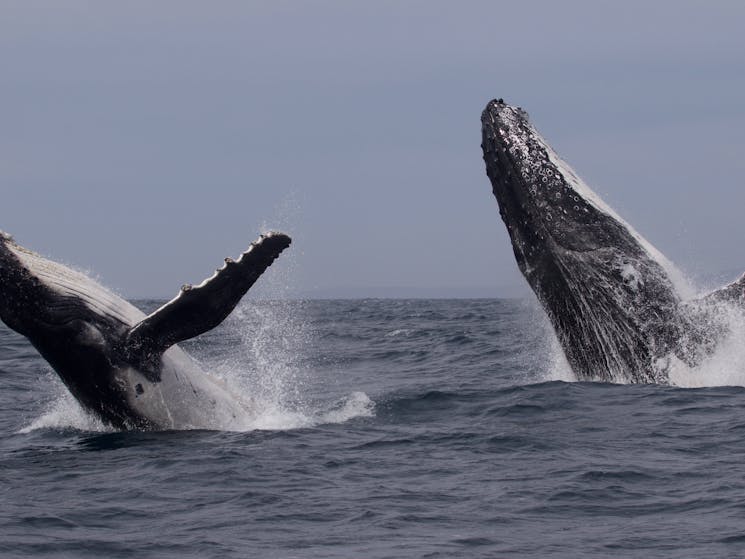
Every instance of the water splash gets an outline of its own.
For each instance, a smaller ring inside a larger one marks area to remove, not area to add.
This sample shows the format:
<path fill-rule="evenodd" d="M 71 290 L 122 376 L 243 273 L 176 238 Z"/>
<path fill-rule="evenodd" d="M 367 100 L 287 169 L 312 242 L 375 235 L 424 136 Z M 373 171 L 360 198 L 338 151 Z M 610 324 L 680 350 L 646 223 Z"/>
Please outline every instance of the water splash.
<path fill-rule="evenodd" d="M 314 426 L 318 424 L 344 422 L 357 417 L 367 417 L 374 414 L 374 404 L 363 392 L 353 392 L 340 400 L 329 402 L 321 396 L 327 391 L 322 379 L 312 377 L 308 362 L 318 352 L 315 337 L 307 319 L 307 302 L 290 298 L 299 291 L 299 258 L 302 253 L 302 235 L 296 231 L 301 222 L 303 192 L 291 191 L 278 204 L 271 219 L 262 223 L 263 230 L 276 229 L 288 232 L 293 238 L 293 245 L 282 257 L 282 261 L 269 269 L 260 283 L 231 315 L 225 325 L 230 335 L 237 339 L 230 356 L 218 365 L 219 375 L 248 400 L 253 416 L 241 429 L 290 429 Z"/>
<path fill-rule="evenodd" d="M 52 386 L 56 396 L 46 405 L 42 414 L 28 425 L 17 431 L 23 435 L 39 429 L 72 429 L 90 432 L 115 432 L 113 428 L 105 424 L 97 418 L 83 409 L 51 370 L 44 378 L 44 383 Z"/>
<path fill-rule="evenodd" d="M 552 381 L 575 382 L 577 378 L 569 364 L 550 321 L 537 299 L 534 297 L 526 301 L 528 318 L 525 331 L 521 337 L 523 344 L 527 339 L 524 368 L 530 371 L 528 382 L 548 382 Z"/>
<path fill-rule="evenodd" d="M 704 323 L 704 330 L 711 338 L 713 345 L 711 353 L 690 359 L 695 365 L 690 364 L 675 355 L 670 355 L 664 359 L 668 381 L 670 385 L 682 388 L 696 388 L 726 386 L 745 386 L 745 313 L 737 303 L 699 301 L 695 303 L 699 311 L 698 316 Z M 529 351 L 540 356 L 542 373 L 538 375 L 539 381 L 558 381 L 573 382 L 578 380 L 567 361 L 562 348 L 547 318 L 544 313 L 541 318 L 531 320 L 533 329 L 542 330 L 542 338 L 536 347 L 530 347 Z M 623 380 L 634 376 L 630 374 L 615 378 L 614 383 L 631 384 L 631 380 Z"/>
<path fill-rule="evenodd" d="M 572 370 L 566 358 L 558 340 L 552 332 L 546 343 L 546 349 L 548 360 L 550 366 L 543 380 L 550 381 L 575 382 L 578 380 L 575 374 Z"/>
<path fill-rule="evenodd" d="M 301 359 L 307 349 L 308 334 L 302 320 L 295 317 L 299 306 L 285 300 L 273 301 L 245 302 L 236 309 L 227 324 L 227 328 L 240 342 L 232 348 L 231 354 L 220 368 L 220 375 L 250 399 L 250 403 L 259 424 L 278 425 L 278 416 L 286 415 L 288 425 L 303 423 L 296 416 L 307 408 L 302 388 L 307 381 L 301 365 Z"/>
<path fill-rule="evenodd" d="M 365 417 L 374 413 L 374 405 L 364 393 L 353 392 L 340 400 L 329 401 L 329 397 L 313 397 L 313 393 L 324 394 L 323 380 L 312 378 L 307 365 L 308 357 L 316 351 L 312 333 L 307 324 L 304 302 L 289 300 L 288 295 L 297 292 L 297 242 L 267 271 L 249 295 L 220 327 L 202 336 L 200 340 L 184 344 L 209 373 L 224 381 L 229 392 L 235 395 L 247 412 L 233 419 L 233 413 L 222 414 L 226 420 L 212 420 L 209 425 L 190 425 L 183 428 L 214 428 L 216 422 L 222 430 L 234 431 L 294 429 L 332 422 L 344 422 L 359 416 Z M 24 431 L 47 428 L 69 428 L 91 431 L 108 430 L 105 426 L 85 412 L 56 378 L 55 382 L 61 389 L 48 409 Z M 275 228 L 292 231 L 290 225 L 297 222 L 300 205 L 296 194 L 290 193 L 275 210 L 271 228 L 265 222 L 263 230 Z"/>
<path fill-rule="evenodd" d="M 302 208 L 301 197 L 305 195 L 295 191 L 290 191 L 274 208 L 272 217 L 263 221 L 260 228 L 264 232 L 272 230 L 286 232 L 292 239 L 292 243 L 289 249 L 282 254 L 281 260 L 274 264 L 264 275 L 261 281 L 254 286 L 249 293 L 249 299 L 264 299 L 277 300 L 292 297 L 300 291 L 301 284 L 298 280 L 301 276 L 300 262 L 303 254 L 303 240 L 305 236 L 302 231 Z"/>
<path fill-rule="evenodd" d="M 669 372 L 670 384 L 686 388 L 722 386 L 745 386 L 745 316 L 745 312 L 734 303 L 722 302 L 714 303 L 701 301 L 700 305 L 706 312 L 702 314 L 706 317 L 706 327 L 713 336 L 716 343 L 712 353 L 704 358 L 695 366 L 690 366 L 678 359 L 672 359 Z"/>
<path fill-rule="evenodd" d="M 229 390 L 236 394 L 245 405 L 246 413 L 221 424 L 220 429 L 225 431 L 282 430 L 309 428 L 324 424 L 343 423 L 356 418 L 375 416 L 375 405 L 364 392 L 353 392 L 341 398 L 334 399 L 324 398 L 323 380 L 315 378 L 309 372 L 306 362 L 313 346 L 313 337 L 305 319 L 303 302 L 282 300 L 278 301 L 246 301 L 237 308 L 226 324 L 211 333 L 193 348 L 203 367 L 225 382 Z M 40 416 L 19 431 L 25 434 L 40 429 L 71 429 L 90 432 L 111 432 L 115 430 L 84 410 L 51 370 L 44 378 L 44 384 L 53 387 L 54 395 Z M 187 428 L 200 429 L 206 426 L 192 425 Z"/>
<path fill-rule="evenodd" d="M 353 392 L 349 396 L 338 401 L 336 406 L 316 416 L 316 421 L 320 424 L 326 424 L 345 423 L 351 419 L 365 417 L 373 417 L 375 414 L 375 403 L 363 392 Z"/>
<path fill-rule="evenodd" d="M 373 413 L 374 405 L 364 393 L 354 392 L 340 401 L 325 402 L 322 395 L 326 388 L 321 379 L 313 378 L 306 361 L 317 351 L 313 334 L 305 318 L 307 311 L 305 301 L 277 300 L 246 302 L 235 311 L 228 324 L 228 329 L 241 340 L 231 356 L 221 367 L 221 376 L 249 398 L 254 417 L 250 427 L 257 429 L 290 429 L 313 426 L 324 423 L 341 423 L 357 417 L 367 417 Z"/>

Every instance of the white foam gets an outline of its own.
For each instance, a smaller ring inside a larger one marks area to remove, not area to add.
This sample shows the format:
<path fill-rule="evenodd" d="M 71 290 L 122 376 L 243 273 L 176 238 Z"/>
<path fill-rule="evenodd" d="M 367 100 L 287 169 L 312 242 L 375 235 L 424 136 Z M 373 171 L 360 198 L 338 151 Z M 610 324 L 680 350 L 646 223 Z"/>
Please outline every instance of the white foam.
<path fill-rule="evenodd" d="M 65 391 L 52 401 L 42 414 L 27 426 L 19 430 L 19 433 L 25 434 L 40 429 L 71 429 L 92 432 L 112 432 L 116 430 L 109 427 L 81 407 L 71 394 Z"/>
<path fill-rule="evenodd" d="M 671 359 L 669 371 L 669 379 L 671 384 L 679 387 L 692 388 L 722 386 L 745 386 L 745 332 L 745 315 L 741 309 L 730 303 L 711 304 L 712 318 L 711 330 L 721 332 L 713 353 L 698 364 L 692 367 L 677 359 Z"/>
<path fill-rule="evenodd" d="M 224 424 L 221 429 L 225 431 L 244 432 L 259 430 L 281 431 L 313 427 L 328 424 L 341 424 L 357 418 L 375 417 L 375 403 L 363 392 L 353 392 L 346 397 L 327 406 L 320 406 L 316 409 L 294 409 L 283 407 L 276 402 L 253 400 L 254 409 L 249 413 Z M 48 429 L 59 430 L 70 429 L 87 432 L 115 432 L 116 430 L 85 411 L 70 394 L 63 394 L 53 401 L 40 416 L 18 431 L 21 435 L 35 431 Z M 183 430 L 204 428 L 197 425 L 193 425 Z"/>
<path fill-rule="evenodd" d="M 318 424 L 333 424 L 344 423 L 352 419 L 363 417 L 373 417 L 375 414 L 375 403 L 363 392 L 353 392 L 339 403 L 337 407 L 320 414 L 315 417 Z"/>
<path fill-rule="evenodd" d="M 363 392 L 354 392 L 327 407 L 322 406 L 315 409 L 308 407 L 304 409 L 290 409 L 281 407 L 274 402 L 257 402 L 258 406 L 255 417 L 251 420 L 230 430 L 246 431 L 255 430 L 288 430 L 314 427 L 319 425 L 332 424 L 341 424 L 357 418 L 375 416 L 375 406 L 372 400 Z"/>

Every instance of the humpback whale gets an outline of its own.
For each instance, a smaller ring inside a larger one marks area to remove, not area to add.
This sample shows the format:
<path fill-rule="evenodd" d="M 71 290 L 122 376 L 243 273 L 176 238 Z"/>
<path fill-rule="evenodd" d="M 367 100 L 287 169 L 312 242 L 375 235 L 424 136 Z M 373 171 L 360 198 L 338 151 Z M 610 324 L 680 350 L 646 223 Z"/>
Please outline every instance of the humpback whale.
<path fill-rule="evenodd" d="M 253 284 L 291 242 L 286 234 L 271 232 L 261 236 L 236 260 L 226 258 L 223 266 L 201 284 L 183 286 L 176 297 L 147 316 L 133 305 L 109 291 L 84 274 L 45 258 L 19 245 L 7 234 L 0 232 L 0 318 L 7 326 L 26 337 L 52 367 L 82 407 L 113 427 L 120 429 L 153 429 L 224 428 L 246 414 L 245 405 L 222 382 L 206 373 L 177 343 L 213 329 L 226 318 Z"/>
<path fill-rule="evenodd" d="M 699 301 L 689 299 L 684 280 L 672 263 L 627 223 L 584 183 L 547 143 L 530 122 L 526 112 L 499 99 L 489 102 L 482 114 L 482 149 L 486 168 L 501 215 L 509 234 L 517 264 L 547 314 L 570 366 L 579 379 L 619 382 L 668 382 L 671 363 L 677 360 L 693 367 L 714 349 L 716 331 L 726 326 L 713 324 L 712 304 L 742 300 L 745 292 L 745 277 Z"/>

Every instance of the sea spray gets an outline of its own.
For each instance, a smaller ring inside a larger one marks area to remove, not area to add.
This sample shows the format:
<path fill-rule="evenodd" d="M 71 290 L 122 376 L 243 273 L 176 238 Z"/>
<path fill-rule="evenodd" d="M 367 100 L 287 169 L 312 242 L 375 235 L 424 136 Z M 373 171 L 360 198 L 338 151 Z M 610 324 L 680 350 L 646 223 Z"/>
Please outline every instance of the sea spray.
<path fill-rule="evenodd" d="M 704 299 L 692 304 L 699 308 L 698 319 L 704 321 L 703 330 L 711 339 L 711 352 L 703 357 L 694 365 L 690 365 L 679 359 L 672 359 L 669 370 L 670 384 L 685 388 L 693 388 L 723 386 L 745 386 L 745 313 L 738 302 L 717 302 Z"/>
<path fill-rule="evenodd" d="M 227 325 L 240 341 L 228 358 L 223 374 L 248 398 L 255 414 L 257 425 L 269 428 L 277 428 L 302 426 L 309 423 L 306 417 L 307 404 L 304 399 L 303 388 L 305 381 L 299 362 L 306 349 L 307 334 L 300 316 L 298 305 L 285 301 L 246 301 L 234 312 Z"/>
<path fill-rule="evenodd" d="M 72 429 L 91 432 L 113 432 L 115 429 L 103 423 L 100 419 L 83 409 L 54 372 L 50 370 L 40 380 L 45 386 L 50 387 L 53 392 L 53 397 L 44 404 L 42 413 L 27 425 L 19 430 L 20 433 L 27 433 L 40 429 Z"/>
<path fill-rule="evenodd" d="M 329 397 L 330 393 L 338 394 L 338 390 L 327 390 L 329 379 L 315 377 L 308 366 L 309 356 L 318 351 L 306 315 L 306 303 L 299 301 L 248 301 L 243 302 L 224 324 L 197 340 L 184 344 L 205 370 L 225 383 L 227 388 L 244 403 L 246 414 L 223 423 L 221 431 L 282 430 L 308 428 L 323 424 L 342 423 L 358 417 L 372 417 L 376 406 L 364 392 L 352 391 L 346 395 Z M 51 369 L 39 379 L 39 393 L 48 395 L 41 404 L 41 409 L 19 432 L 26 433 L 40 429 L 70 429 L 88 432 L 111 432 L 116 431 L 82 409 Z"/>
<path fill-rule="evenodd" d="M 253 409 L 254 418 L 251 429 L 289 429 L 312 426 L 323 423 L 343 422 L 358 416 L 371 416 L 375 405 L 363 392 L 354 392 L 339 399 L 329 401 L 323 397 L 328 379 L 312 377 L 308 364 L 309 359 L 318 350 L 306 316 L 308 303 L 303 301 L 276 300 L 272 301 L 254 301 L 248 300 L 236 310 L 226 326 L 241 340 L 232 355 L 222 366 L 222 376 L 237 387 Z"/>
<path fill-rule="evenodd" d="M 704 299 L 683 303 L 695 310 L 695 326 L 709 339 L 704 342 L 697 340 L 701 347 L 685 351 L 681 355 L 669 354 L 660 366 L 666 374 L 669 384 L 682 388 L 695 388 L 725 386 L 745 386 L 745 312 L 738 302 L 708 301 Z M 577 381 L 576 377 L 568 363 L 556 335 L 547 318 L 536 302 L 532 307 L 528 322 L 532 330 L 541 333 L 539 341 L 525 355 L 526 382 L 532 378 L 539 382 L 548 381 Z M 614 383 L 631 384 L 619 378 Z M 625 378 L 634 378 L 632 370 Z M 530 371 L 539 371 L 535 375 Z"/>
<path fill-rule="evenodd" d="M 525 336 L 534 338 L 530 345 L 531 351 L 525 353 L 523 366 L 526 372 L 525 382 L 536 382 L 557 381 L 572 382 L 577 380 L 564 354 L 555 332 L 548 318 L 535 297 L 524 300 L 525 307 L 524 312 L 527 317 Z"/>

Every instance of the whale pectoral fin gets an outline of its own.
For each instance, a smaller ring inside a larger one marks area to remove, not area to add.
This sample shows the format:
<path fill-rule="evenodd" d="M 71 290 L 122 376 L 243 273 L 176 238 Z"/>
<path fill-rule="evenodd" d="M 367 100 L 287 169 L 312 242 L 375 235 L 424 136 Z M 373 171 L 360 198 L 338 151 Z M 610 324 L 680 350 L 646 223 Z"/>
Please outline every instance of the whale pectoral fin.
<path fill-rule="evenodd" d="M 710 293 L 701 298 L 702 301 L 711 302 L 725 302 L 736 303 L 745 306 L 745 273 L 739 279 L 728 285 Z"/>
<path fill-rule="evenodd" d="M 221 323 L 232 311 L 246 292 L 291 242 L 290 237 L 282 233 L 272 232 L 262 236 L 236 260 L 226 259 L 225 264 L 211 277 L 196 286 L 185 285 L 177 296 L 131 328 L 126 339 L 125 350 L 128 355 L 144 360 L 160 354 L 174 344 L 209 331 Z"/>

